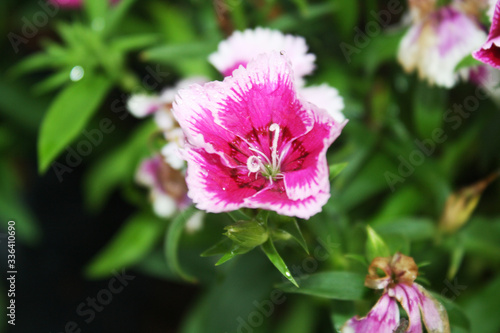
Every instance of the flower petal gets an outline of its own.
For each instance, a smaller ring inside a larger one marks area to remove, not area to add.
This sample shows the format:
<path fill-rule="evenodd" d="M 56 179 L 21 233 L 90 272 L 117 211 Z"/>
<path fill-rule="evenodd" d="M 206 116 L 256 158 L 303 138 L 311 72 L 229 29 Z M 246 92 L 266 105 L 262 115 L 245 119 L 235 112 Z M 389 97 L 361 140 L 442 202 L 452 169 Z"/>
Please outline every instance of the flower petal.
<path fill-rule="evenodd" d="M 261 177 L 257 178 L 248 175 L 248 169 L 230 168 L 223 164 L 221 157 L 219 155 L 209 153 L 201 149 L 188 146 L 184 152 L 184 157 L 188 163 L 186 182 L 188 186 L 188 195 L 193 201 L 198 209 L 204 210 L 215 213 L 235 210 L 244 206 L 246 198 L 251 197 L 266 186 L 265 179 Z"/>
<path fill-rule="evenodd" d="M 300 89 L 300 94 L 303 98 L 305 100 L 313 104 L 322 109 L 326 110 L 329 115 L 338 123 L 344 122 L 346 118 L 342 112 L 344 105 L 343 98 L 339 95 L 338 90 L 326 84 L 321 84 L 323 85 L 306 87 Z"/>
<path fill-rule="evenodd" d="M 490 30 L 486 43 L 478 50 L 473 53 L 473 57 L 495 68 L 500 69 L 500 2 L 496 2 L 494 13 Z"/>
<path fill-rule="evenodd" d="M 272 51 L 284 51 L 290 59 L 292 64 L 296 79 L 300 81 L 302 77 L 311 73 L 314 69 L 315 55 L 307 53 L 308 47 L 304 38 L 290 35 L 285 35 L 279 31 L 258 27 L 255 29 L 248 29 L 242 32 L 238 31 L 234 32 L 228 39 L 220 43 L 217 51 L 209 56 L 209 61 L 225 76 L 230 76 L 240 65 L 244 67 L 253 59 L 263 53 L 268 53 Z"/>
<path fill-rule="evenodd" d="M 406 312 L 409 318 L 409 326 L 406 332 L 411 333 L 422 333 L 422 326 L 420 313 L 419 309 L 420 301 L 420 293 L 412 287 L 402 284 L 398 284 L 391 288 L 388 289 L 388 295 L 397 299 L 403 308 Z"/>
<path fill-rule="evenodd" d="M 293 200 L 289 198 L 286 191 L 282 180 L 279 180 L 272 185 L 253 196 L 247 199 L 245 207 L 252 208 L 258 208 L 275 211 L 279 214 L 289 216 L 294 216 L 305 219 L 308 219 L 312 216 L 320 212 L 328 200 L 330 196 L 329 190 L 326 188 L 321 190 L 315 194 L 303 199 Z M 329 185 L 327 181 L 327 186 L 329 189 Z"/>
<path fill-rule="evenodd" d="M 384 294 L 366 316 L 362 318 L 354 317 L 347 321 L 345 325 L 341 329 L 341 333 L 366 333 L 370 332 L 377 333 L 391 333 L 399 326 L 399 309 L 396 301 L 386 294 Z"/>
<path fill-rule="evenodd" d="M 430 83 L 449 88 L 456 84 L 459 78 L 459 74 L 455 73 L 455 68 L 462 59 L 480 47 L 481 41 L 485 39 L 485 33 L 478 24 L 466 15 L 450 6 L 445 6 L 431 14 L 424 20 L 411 27 L 400 43 L 398 54 L 398 59 L 405 71 L 410 72 L 417 70 L 420 78 L 425 79 Z"/>
<path fill-rule="evenodd" d="M 414 282 L 413 287 L 420 295 L 420 307 L 422 318 L 428 333 L 450 333 L 450 327 L 448 317 L 446 310 L 443 305 L 436 300 L 430 293 L 421 286 L 415 283 Z"/>
<path fill-rule="evenodd" d="M 236 166 L 246 162 L 247 157 L 254 154 L 247 147 L 257 145 L 263 153 L 268 154 L 270 145 L 269 128 L 275 122 L 290 139 L 307 133 L 313 126 L 313 121 L 312 111 L 305 108 L 297 97 L 294 88 L 291 68 L 285 56 L 275 53 L 260 56 L 248 64 L 247 68 L 240 68 L 222 82 L 212 82 L 202 86 L 194 85 L 188 90 L 180 90 L 173 105 L 173 112 L 186 136 L 186 140 L 194 146 L 203 147 L 208 153 L 219 153 L 227 166 Z"/>
<path fill-rule="evenodd" d="M 131 96 L 127 103 L 127 107 L 131 114 L 138 118 L 142 118 L 154 113 L 160 109 L 162 105 L 160 99 L 156 96 L 151 96 L 143 94 L 138 94 Z"/>
<path fill-rule="evenodd" d="M 282 170 L 284 174 L 285 187 L 288 197 L 293 200 L 301 200 L 317 193 L 322 189 L 329 192 L 329 179 L 328 181 L 329 170 L 326 158 L 326 151 L 335 139 L 340 135 L 341 131 L 345 124 L 334 123 L 328 115 L 319 109 L 314 112 L 315 123 L 313 129 L 304 135 L 291 142 L 291 146 L 282 163 Z"/>

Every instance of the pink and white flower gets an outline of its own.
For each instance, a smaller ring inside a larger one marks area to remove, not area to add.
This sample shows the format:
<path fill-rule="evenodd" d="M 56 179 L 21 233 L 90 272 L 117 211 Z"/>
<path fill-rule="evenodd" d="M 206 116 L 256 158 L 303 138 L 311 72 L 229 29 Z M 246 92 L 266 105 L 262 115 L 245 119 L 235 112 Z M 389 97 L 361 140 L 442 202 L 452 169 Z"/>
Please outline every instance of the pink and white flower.
<path fill-rule="evenodd" d="M 138 169 L 136 175 L 136 182 L 149 188 L 150 192 L 150 198 L 153 204 L 153 210 L 158 216 L 167 218 L 171 217 L 177 212 L 181 211 L 192 203 L 187 196 L 187 189 L 184 176 L 181 172 L 170 167 L 163 159 L 160 155 L 143 160 Z"/>
<path fill-rule="evenodd" d="M 204 77 L 192 77 L 179 81 L 174 87 L 165 89 L 160 95 L 152 95 L 140 94 L 132 95 L 128 101 L 127 106 L 131 114 L 138 118 L 143 118 L 152 115 L 158 127 L 162 130 L 167 143 L 162 150 L 166 162 L 175 169 L 180 170 L 184 168 L 184 161 L 178 150 L 184 146 L 184 135 L 182 131 L 178 126 L 172 114 L 172 104 L 176 94 L 179 89 L 186 88 L 193 84 L 201 84 L 209 81 Z"/>
<path fill-rule="evenodd" d="M 461 75 L 467 77 L 469 69 L 465 69 L 460 73 L 456 73 L 455 69 L 459 62 L 480 46 L 486 35 L 475 18 L 467 15 L 451 5 L 434 10 L 429 13 L 427 6 L 425 10 L 417 11 L 427 15 L 419 15 L 400 43 L 398 54 L 398 59 L 407 73 L 417 71 L 421 79 L 425 79 L 431 84 L 449 88 L 457 83 Z M 423 1 L 428 5 L 433 5 L 434 1 Z M 411 2 L 418 3 L 418 1 Z"/>
<path fill-rule="evenodd" d="M 491 66 L 495 68 L 500 69 L 500 0 L 495 5 L 494 16 L 493 14 L 492 23 L 486 43 L 483 44 L 479 50 L 473 52 L 473 57 L 482 62 Z"/>
<path fill-rule="evenodd" d="M 202 85 L 194 85 L 185 90 L 180 90 L 173 105 L 173 113 L 185 135 L 186 142 L 183 154 L 188 163 L 187 173 L 188 195 L 200 209 L 215 213 L 235 210 L 243 207 L 273 210 L 284 215 L 301 217 L 306 219 L 319 212 L 330 196 L 326 152 L 328 148 L 340 133 L 345 123 L 336 122 L 326 111 L 302 99 L 295 89 L 293 71 L 287 57 L 276 52 L 258 56 L 244 67 L 239 67 L 221 82 L 217 81 Z"/>
<path fill-rule="evenodd" d="M 315 55 L 308 52 L 308 47 L 304 38 L 283 33 L 277 30 L 273 30 L 266 28 L 257 27 L 256 29 L 248 29 L 244 31 L 236 31 L 226 40 L 220 43 L 217 51 L 213 53 L 209 56 L 209 60 L 216 69 L 224 76 L 228 76 L 232 75 L 233 71 L 241 66 L 246 67 L 249 62 L 260 54 L 273 51 L 284 52 L 289 57 L 295 76 L 296 84 L 301 85 L 303 81 L 303 77 L 312 73 L 315 67 Z"/>
<path fill-rule="evenodd" d="M 447 313 L 443 306 L 421 286 L 414 282 L 419 269 L 412 258 L 398 253 L 391 257 L 385 258 L 381 257 L 375 258 L 369 267 L 369 273 L 365 280 L 365 286 L 375 289 L 383 289 L 384 293 L 376 304 L 365 317 L 361 318 L 357 316 L 349 319 L 341 329 L 341 333 L 364 333 L 368 332 L 387 333 L 394 333 L 400 326 L 400 315 L 398 305 L 398 301 L 408 316 L 409 322 L 405 332 L 414 333 L 422 333 L 422 320 L 428 332 L 450 333 L 450 328 Z M 377 270 L 383 271 L 385 276 L 379 277 Z"/>

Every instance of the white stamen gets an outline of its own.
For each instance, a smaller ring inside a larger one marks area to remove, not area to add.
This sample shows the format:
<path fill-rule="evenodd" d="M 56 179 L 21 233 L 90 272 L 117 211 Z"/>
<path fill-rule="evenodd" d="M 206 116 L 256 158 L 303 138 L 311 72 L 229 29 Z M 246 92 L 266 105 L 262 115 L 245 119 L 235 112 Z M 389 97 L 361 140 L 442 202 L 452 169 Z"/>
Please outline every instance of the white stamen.
<path fill-rule="evenodd" d="M 278 162 L 277 153 L 277 147 L 279 138 L 279 134 L 280 130 L 279 125 L 275 123 L 274 123 L 269 127 L 270 132 L 276 132 L 274 135 L 271 153 L 272 161 L 272 168 L 275 169 L 278 167 L 277 162 Z"/>
<path fill-rule="evenodd" d="M 262 162 L 260 160 L 257 156 L 250 156 L 247 161 L 247 167 L 250 173 L 256 172 L 260 170 Z"/>
<path fill-rule="evenodd" d="M 280 172 L 281 161 L 286 151 L 283 151 L 278 157 L 278 143 L 279 139 L 280 129 L 279 124 L 273 123 L 269 128 L 269 132 L 273 132 L 272 145 L 270 148 L 271 152 L 271 162 L 268 156 L 257 148 L 249 147 L 249 150 L 257 154 L 249 157 L 247 161 L 247 168 L 249 171 L 248 176 L 252 173 L 256 173 L 256 179 L 258 175 L 257 172 L 260 171 L 263 176 L 269 179 L 272 186 L 274 180 L 283 178 L 283 174 Z"/>

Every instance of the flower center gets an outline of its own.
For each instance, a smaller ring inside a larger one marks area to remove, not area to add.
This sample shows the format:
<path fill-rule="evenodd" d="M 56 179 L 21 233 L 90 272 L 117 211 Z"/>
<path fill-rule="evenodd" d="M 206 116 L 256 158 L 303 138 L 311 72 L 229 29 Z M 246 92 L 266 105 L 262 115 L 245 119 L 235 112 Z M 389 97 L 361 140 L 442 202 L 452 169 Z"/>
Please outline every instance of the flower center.
<path fill-rule="evenodd" d="M 265 154 L 259 150 L 255 148 L 250 147 L 249 149 L 253 152 L 259 154 L 250 156 L 247 161 L 247 167 L 249 171 L 249 175 L 252 173 L 256 173 L 256 179 L 259 171 L 265 178 L 268 178 L 272 184 L 275 180 L 283 178 L 283 174 L 280 172 L 281 162 L 282 156 L 278 156 L 277 148 L 279 137 L 280 132 L 280 128 L 278 124 L 274 123 L 269 127 L 269 132 L 274 132 L 273 137 L 271 149 L 271 159 Z"/>

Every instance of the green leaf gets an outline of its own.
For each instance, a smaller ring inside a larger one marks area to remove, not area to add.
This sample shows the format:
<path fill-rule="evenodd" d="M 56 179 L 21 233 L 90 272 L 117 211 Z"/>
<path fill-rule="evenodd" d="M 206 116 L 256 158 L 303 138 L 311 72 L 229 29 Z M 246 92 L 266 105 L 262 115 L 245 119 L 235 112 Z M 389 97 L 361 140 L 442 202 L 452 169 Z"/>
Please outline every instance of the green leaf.
<path fill-rule="evenodd" d="M 84 0 L 84 8 L 92 24 L 97 24 L 96 20 L 101 20 L 103 26 L 104 28 L 104 20 L 107 10 L 109 6 L 109 2 L 108 1 L 96 0 Z"/>
<path fill-rule="evenodd" d="M 66 83 L 70 82 L 70 71 L 61 70 L 61 71 L 55 73 L 51 75 L 42 81 L 36 84 L 33 88 L 34 94 L 43 94 L 59 88 Z"/>
<path fill-rule="evenodd" d="M 237 222 L 243 220 L 249 220 L 253 219 L 240 209 L 239 210 L 231 211 L 226 213 L 233 219 L 233 221 Z"/>
<path fill-rule="evenodd" d="M 106 204 L 106 200 L 114 188 L 120 184 L 131 180 L 132 179 L 139 161 L 144 154 L 147 143 L 152 133 L 157 130 L 156 124 L 151 121 L 146 121 L 130 135 L 129 140 L 122 146 L 108 154 L 93 166 L 85 176 L 84 187 L 85 198 L 86 204 L 90 210 L 96 211 L 102 208 Z M 128 112 L 124 114 L 128 117 Z"/>
<path fill-rule="evenodd" d="M 500 307 L 500 278 L 498 275 L 495 279 L 487 284 L 479 290 L 472 294 L 463 302 L 459 299 L 461 305 L 471 322 L 471 332 L 476 333 L 476 332 L 485 333 L 497 333 L 500 329 L 500 317 L 498 314 L 498 310 Z M 470 292 L 467 290 L 463 292 L 465 297 L 465 292 Z"/>
<path fill-rule="evenodd" d="M 228 238 L 224 238 L 224 239 L 214 245 L 208 249 L 204 251 L 201 255 L 203 257 L 207 257 L 211 256 L 224 254 L 230 251 L 233 246 L 233 242 Z"/>
<path fill-rule="evenodd" d="M 474 67 L 482 65 L 484 65 L 483 63 L 473 57 L 472 54 L 470 54 L 465 57 L 455 66 L 454 71 L 455 72 L 459 71 L 461 69 L 465 68 Z"/>
<path fill-rule="evenodd" d="M 7 163 L 8 160 L 3 157 L 0 161 L 0 218 L 2 222 L 0 226 L 3 230 L 7 231 L 7 222 L 11 220 L 15 221 L 16 236 L 20 242 L 31 246 L 35 245 L 40 241 L 42 233 L 40 228 L 28 205 L 24 201 L 19 190 L 19 185 L 15 176 L 15 169 L 8 164 Z"/>
<path fill-rule="evenodd" d="M 127 12 L 131 6 L 136 0 L 120 0 L 117 4 L 113 6 L 111 10 L 108 13 L 107 23 L 105 27 L 104 33 L 109 34 L 112 32 L 125 16 Z"/>
<path fill-rule="evenodd" d="M 295 239 L 305 251 L 308 255 L 310 253 L 309 252 L 307 244 L 305 240 L 297 222 L 295 218 L 280 216 L 279 225 L 279 230 L 285 231 L 287 233 Z M 271 221 L 273 221 L 272 218 Z"/>
<path fill-rule="evenodd" d="M 269 237 L 268 241 L 261 245 L 262 250 L 277 269 L 292 283 L 297 287 L 299 287 L 285 263 L 277 251 L 275 247 L 273 242 L 272 237 Z"/>
<path fill-rule="evenodd" d="M 415 90 L 413 101 L 414 108 L 413 115 L 414 121 L 418 134 L 423 138 L 432 138 L 435 130 L 442 128 L 443 116 L 442 112 L 446 109 L 447 95 L 447 90 L 443 88 L 439 88 L 430 86 L 425 82 L 419 81 Z"/>
<path fill-rule="evenodd" d="M 167 264 L 171 270 L 177 273 L 181 277 L 185 280 L 191 282 L 196 282 L 196 279 L 184 272 L 179 262 L 178 253 L 179 244 L 185 225 L 191 216 L 195 214 L 197 210 L 193 205 L 187 209 L 174 218 L 169 227 L 165 236 L 165 255 L 167 260 Z"/>
<path fill-rule="evenodd" d="M 387 257 L 391 256 L 391 254 L 388 247 L 384 241 L 370 226 L 366 226 L 367 233 L 366 248 L 366 257 L 370 263 L 374 258 L 379 257 Z"/>
<path fill-rule="evenodd" d="M 126 52 L 134 50 L 139 50 L 156 43 L 160 40 L 160 36 L 157 34 L 141 34 L 139 35 L 135 35 L 123 37 L 115 38 L 111 43 L 111 48 L 112 48 L 120 52 Z"/>
<path fill-rule="evenodd" d="M 361 300 L 367 288 L 364 287 L 365 275 L 351 272 L 324 272 L 315 274 L 298 277 L 297 280 L 301 287 L 297 288 L 287 282 L 278 285 L 277 288 L 286 292 L 303 294 L 331 299 L 346 300 Z"/>
<path fill-rule="evenodd" d="M 429 219 L 421 218 L 398 218 L 373 227 L 376 232 L 383 236 L 388 235 L 404 235 L 411 241 L 423 240 L 430 239 L 434 237 L 436 233 L 436 227 L 434 223 Z"/>
<path fill-rule="evenodd" d="M 340 174 L 348 164 L 348 162 L 342 162 L 344 163 L 339 163 L 330 165 L 329 168 L 329 177 L 330 181 L 332 180 Z"/>
<path fill-rule="evenodd" d="M 202 41 L 200 42 L 196 41 L 194 42 L 173 44 L 169 44 L 164 46 L 159 46 L 146 50 L 141 54 L 141 58 L 146 61 L 168 63 L 174 63 L 178 61 L 184 61 L 188 58 L 198 58 L 213 51 L 216 47 L 217 43 L 214 41 Z"/>
<path fill-rule="evenodd" d="M 56 98 L 50 107 L 42 123 L 39 138 L 38 148 L 39 170 L 41 173 L 45 172 L 51 163 L 71 141 L 77 137 L 93 114 L 98 108 L 111 86 L 111 82 L 107 79 L 99 76 L 85 78 L 80 81 L 73 83 L 60 93 Z"/>
<path fill-rule="evenodd" d="M 121 228 L 111 241 L 85 268 L 85 275 L 90 278 L 94 279 L 103 278 L 111 275 L 114 271 L 131 266 L 139 261 L 150 252 L 160 238 L 164 229 L 164 222 L 152 214 L 141 213 L 131 217 Z"/>

